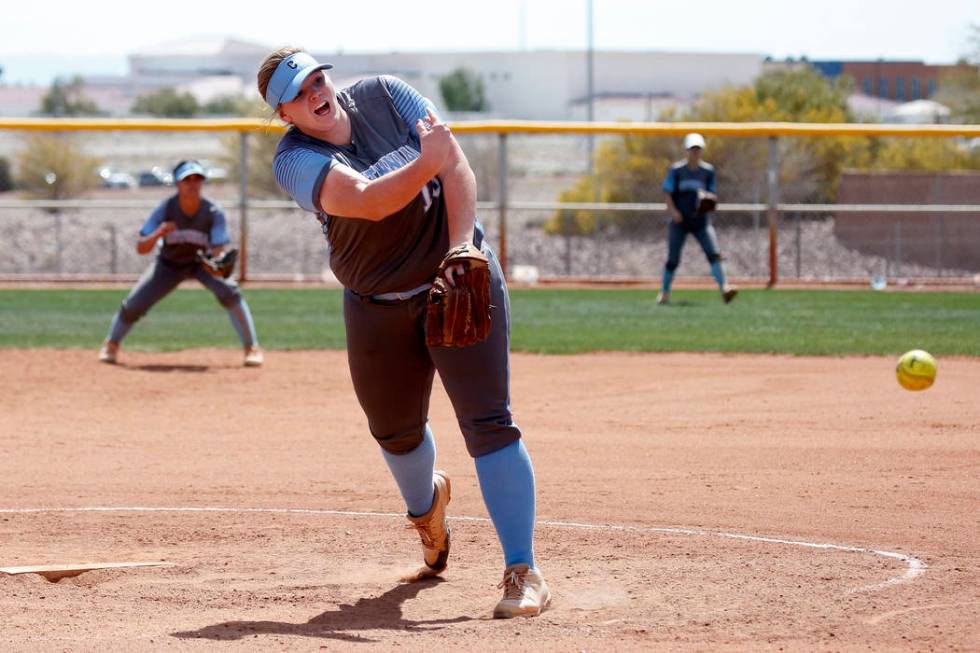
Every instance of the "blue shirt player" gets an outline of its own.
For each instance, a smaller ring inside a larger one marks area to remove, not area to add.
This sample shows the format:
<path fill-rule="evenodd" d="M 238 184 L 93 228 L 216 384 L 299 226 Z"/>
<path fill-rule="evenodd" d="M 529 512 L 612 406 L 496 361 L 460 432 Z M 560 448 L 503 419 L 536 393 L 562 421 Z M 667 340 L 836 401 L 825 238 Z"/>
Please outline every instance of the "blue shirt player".
<path fill-rule="evenodd" d="M 263 355 L 258 343 L 250 310 L 237 284 L 233 280 L 211 275 L 197 259 L 199 250 L 217 256 L 230 241 L 224 213 L 219 207 L 202 196 L 202 188 L 206 174 L 200 163 L 193 160 L 179 162 L 173 173 L 178 192 L 160 204 L 150 215 L 139 232 L 136 251 L 144 256 L 158 246 L 158 254 L 153 264 L 148 268 L 123 302 L 112 321 L 108 335 L 99 353 L 99 360 L 106 363 L 116 363 L 121 342 L 136 322 L 183 281 L 193 277 L 209 290 L 226 310 L 244 348 L 244 364 L 250 368 L 263 364 Z"/>
<path fill-rule="evenodd" d="M 687 154 L 686 159 L 673 164 L 668 171 L 663 183 L 670 220 L 668 228 L 668 257 L 664 269 L 661 290 L 657 298 L 658 304 L 668 304 L 670 297 L 671 286 L 675 272 L 680 263 L 682 249 L 688 233 L 693 235 L 700 244 L 711 267 L 711 272 L 719 287 L 723 301 L 727 304 L 736 296 L 738 290 L 727 282 L 715 231 L 710 221 L 710 211 L 699 210 L 700 198 L 706 194 L 713 198 L 716 192 L 715 169 L 701 158 L 705 143 L 703 136 L 693 132 L 685 137 L 684 144 Z"/>

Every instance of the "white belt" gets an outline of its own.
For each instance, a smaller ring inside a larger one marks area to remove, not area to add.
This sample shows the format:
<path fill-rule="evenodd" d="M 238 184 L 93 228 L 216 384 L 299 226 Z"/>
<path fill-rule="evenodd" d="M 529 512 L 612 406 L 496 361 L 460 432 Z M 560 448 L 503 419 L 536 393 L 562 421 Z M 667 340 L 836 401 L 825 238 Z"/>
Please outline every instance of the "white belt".
<path fill-rule="evenodd" d="M 407 291 L 383 293 L 383 294 L 372 295 L 370 299 L 382 301 L 400 301 L 409 299 L 417 295 L 430 289 L 432 285 L 431 283 L 426 283 L 418 287 Z"/>

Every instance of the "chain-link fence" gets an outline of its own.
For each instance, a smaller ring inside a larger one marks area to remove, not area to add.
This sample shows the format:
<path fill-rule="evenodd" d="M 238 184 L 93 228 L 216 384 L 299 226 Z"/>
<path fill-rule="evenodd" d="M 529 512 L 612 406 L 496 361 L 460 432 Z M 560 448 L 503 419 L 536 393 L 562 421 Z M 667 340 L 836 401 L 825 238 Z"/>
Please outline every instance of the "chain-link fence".
<path fill-rule="evenodd" d="M 713 219 L 730 278 L 751 280 L 796 279 L 823 281 L 941 277 L 971 278 L 980 271 L 980 175 L 943 169 L 881 172 L 871 180 L 843 169 L 835 177 L 837 197 L 817 203 L 821 173 L 799 163 L 793 137 L 709 135 L 706 160 L 716 151 L 731 171 L 718 167 L 720 206 Z M 558 133 L 528 133 L 453 125 L 479 180 L 478 216 L 514 279 L 589 279 L 652 280 L 660 277 L 666 257 L 667 218 L 660 188 L 664 169 L 653 169 L 629 187 L 616 187 L 615 145 L 632 134 L 601 135 L 592 141 L 568 130 Z M 183 157 L 207 158 L 222 175 L 204 193 L 224 207 L 234 241 L 246 240 L 248 278 L 317 281 L 331 278 L 325 243 L 316 220 L 283 197 L 269 197 L 268 169 L 253 160 L 260 139 L 268 137 L 242 130 L 241 134 L 204 132 L 98 132 L 90 138 L 87 152 L 115 170 L 129 171 L 135 180 L 142 169 L 167 168 Z M 0 193 L 0 279 L 81 278 L 135 278 L 149 262 L 134 251 L 138 228 L 157 204 L 175 191 L 170 187 L 134 187 L 89 190 L 82 198 L 56 200 L 28 199 L 19 191 Z M 709 266 L 693 237 L 685 247 L 677 277 L 709 277 Z M 672 125 L 670 133 L 643 136 L 660 141 L 640 150 L 684 156 L 677 135 L 688 127 Z M 17 141 L 2 131 L 0 155 L 17 162 Z M 596 189 L 571 198 L 591 171 L 597 177 Z M 712 125 L 688 126 L 710 134 Z M 637 175 L 625 162 L 622 176 Z M 969 148 L 969 141 L 956 140 L 956 148 Z M 944 132 L 935 136 L 950 140 L 956 137 Z M 928 183 L 928 193 L 912 187 Z M 777 250 L 769 252 L 773 231 Z"/>

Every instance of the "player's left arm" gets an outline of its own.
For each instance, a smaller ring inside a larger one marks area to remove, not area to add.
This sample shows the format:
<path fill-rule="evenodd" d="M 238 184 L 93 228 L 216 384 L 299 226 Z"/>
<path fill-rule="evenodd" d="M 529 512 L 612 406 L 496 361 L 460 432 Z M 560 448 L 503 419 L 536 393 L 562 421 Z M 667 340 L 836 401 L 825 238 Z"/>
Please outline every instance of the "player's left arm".
<path fill-rule="evenodd" d="M 706 190 L 711 193 L 717 194 L 716 183 L 716 176 L 715 171 L 712 167 L 709 171 Z"/>
<path fill-rule="evenodd" d="M 452 137 L 450 151 L 442 167 L 437 175 L 441 183 L 447 209 L 450 247 L 472 242 L 476 215 L 477 185 L 475 175 L 455 137 Z M 382 80 L 391 95 L 396 110 L 402 119 L 410 128 L 420 119 L 426 122 L 432 122 L 432 118 L 438 116 L 433 103 L 403 81 L 391 76 L 383 76 Z"/>

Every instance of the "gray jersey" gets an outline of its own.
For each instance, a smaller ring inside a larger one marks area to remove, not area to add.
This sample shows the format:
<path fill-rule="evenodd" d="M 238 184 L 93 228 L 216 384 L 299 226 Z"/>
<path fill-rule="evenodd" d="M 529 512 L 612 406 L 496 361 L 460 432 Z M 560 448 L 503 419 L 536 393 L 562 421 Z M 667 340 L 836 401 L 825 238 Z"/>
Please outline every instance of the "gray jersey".
<path fill-rule="evenodd" d="M 160 204 L 146 221 L 139 232 L 142 237 L 150 236 L 163 222 L 174 222 L 176 230 L 167 235 L 163 240 L 159 256 L 170 263 L 181 265 L 189 265 L 196 262 L 196 254 L 199 249 L 208 250 L 214 247 L 228 244 L 230 240 L 227 231 L 225 215 L 219 207 L 205 198 L 201 198 L 199 208 L 194 215 L 186 216 L 180 208 L 178 196 L 174 195 Z"/>
<path fill-rule="evenodd" d="M 325 213 L 318 201 L 323 182 L 333 165 L 344 164 L 373 180 L 418 158 L 420 151 L 414 117 L 424 117 L 424 99 L 404 83 L 385 76 L 361 81 L 337 93 L 337 100 L 351 119 L 352 143 L 346 147 L 333 145 L 307 135 L 295 128 L 289 130 L 278 145 L 274 165 L 277 180 L 299 205 L 316 213 L 329 240 L 332 270 L 344 286 L 362 295 L 369 295 L 410 290 L 430 281 L 449 246 L 447 213 L 438 179 L 434 179 L 403 209 L 381 221 L 331 216 Z M 400 98 L 408 88 L 420 101 L 411 104 L 412 110 L 399 112 L 392 96 L 393 87 Z M 413 112 L 422 111 L 422 115 L 414 116 Z"/>

